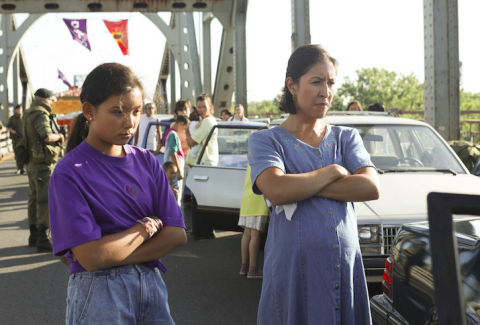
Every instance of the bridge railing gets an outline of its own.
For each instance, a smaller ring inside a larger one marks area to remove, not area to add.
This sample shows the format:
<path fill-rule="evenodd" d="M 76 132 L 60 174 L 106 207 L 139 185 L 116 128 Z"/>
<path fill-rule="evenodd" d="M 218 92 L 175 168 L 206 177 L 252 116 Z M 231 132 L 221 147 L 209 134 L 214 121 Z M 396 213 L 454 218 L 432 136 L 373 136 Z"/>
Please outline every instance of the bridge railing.
<path fill-rule="evenodd" d="M 13 152 L 12 143 L 12 139 L 11 141 L 9 132 L 1 132 L 0 130 L 0 158 L 2 158 L 12 152 Z"/>

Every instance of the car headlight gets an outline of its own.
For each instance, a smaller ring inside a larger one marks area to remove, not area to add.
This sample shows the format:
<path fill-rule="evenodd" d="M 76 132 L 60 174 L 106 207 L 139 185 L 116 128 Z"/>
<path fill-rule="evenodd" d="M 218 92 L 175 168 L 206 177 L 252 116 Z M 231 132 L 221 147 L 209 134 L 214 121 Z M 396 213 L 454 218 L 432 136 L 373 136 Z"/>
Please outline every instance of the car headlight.
<path fill-rule="evenodd" d="M 362 243 L 378 243 L 379 241 L 379 226 L 369 226 L 361 225 L 363 226 L 358 226 L 358 232 L 359 242 Z"/>

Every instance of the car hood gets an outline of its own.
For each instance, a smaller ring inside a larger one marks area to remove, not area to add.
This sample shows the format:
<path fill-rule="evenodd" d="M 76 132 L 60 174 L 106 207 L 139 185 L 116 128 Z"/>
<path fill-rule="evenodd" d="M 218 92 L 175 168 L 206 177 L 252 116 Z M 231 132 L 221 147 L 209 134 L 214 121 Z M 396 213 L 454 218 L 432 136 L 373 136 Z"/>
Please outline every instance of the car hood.
<path fill-rule="evenodd" d="M 381 191 L 379 200 L 357 203 L 354 204 L 357 217 L 359 223 L 374 222 L 380 222 L 393 225 L 426 220 L 427 218 L 427 195 L 431 192 L 439 192 L 480 195 L 480 178 L 472 175 L 456 175 L 430 172 L 428 173 L 414 172 L 416 173 L 387 173 L 379 176 Z"/>

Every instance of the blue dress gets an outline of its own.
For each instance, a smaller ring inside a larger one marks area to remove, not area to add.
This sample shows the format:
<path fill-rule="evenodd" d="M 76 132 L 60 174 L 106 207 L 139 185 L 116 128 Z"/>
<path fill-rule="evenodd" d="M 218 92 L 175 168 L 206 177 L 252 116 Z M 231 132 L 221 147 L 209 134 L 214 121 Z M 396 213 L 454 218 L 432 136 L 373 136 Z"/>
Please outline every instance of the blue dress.
<path fill-rule="evenodd" d="M 297 203 L 297 208 L 289 222 L 283 210 L 277 214 L 275 205 L 271 207 L 271 218 L 265 252 L 263 287 L 259 307 L 257 323 L 262 325 L 339 324 L 349 325 L 358 324 L 371 324 L 368 294 L 357 234 L 357 224 L 353 205 L 349 203 L 317 197 L 313 197 Z M 255 184 L 255 180 L 261 172 L 270 167 L 276 167 L 288 174 L 296 174 L 310 172 L 334 164 L 342 165 L 352 174 L 360 168 L 373 165 L 360 137 L 356 129 L 327 125 L 326 135 L 320 145 L 316 148 L 304 143 L 280 127 L 253 133 L 249 140 L 249 160 L 254 193 L 262 194 Z"/>

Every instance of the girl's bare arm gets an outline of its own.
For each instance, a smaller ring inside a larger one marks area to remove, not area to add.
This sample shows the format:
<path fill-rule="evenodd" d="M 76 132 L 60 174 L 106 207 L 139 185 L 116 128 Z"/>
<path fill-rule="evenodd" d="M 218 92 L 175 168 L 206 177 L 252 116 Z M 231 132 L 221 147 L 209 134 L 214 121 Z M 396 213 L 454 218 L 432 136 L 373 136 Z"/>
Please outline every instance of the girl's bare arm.
<path fill-rule="evenodd" d="M 317 196 L 340 201 L 349 202 L 360 202 L 372 200 L 377 200 L 380 196 L 380 189 L 377 171 L 372 167 L 364 167 L 358 169 L 353 175 L 347 176 L 337 180 L 325 187 L 315 195 Z"/>
<path fill-rule="evenodd" d="M 123 265 L 122 262 L 138 248 L 148 237 L 145 227 L 139 224 L 137 224 L 132 227 L 122 232 L 105 236 L 100 238 L 71 248 L 72 251 L 75 257 L 79 262 L 87 271 L 91 272 L 102 269 L 113 267 L 119 265 Z"/>
<path fill-rule="evenodd" d="M 187 243 L 187 237 L 183 228 L 172 226 L 167 226 L 156 236 L 146 242 L 139 247 L 122 262 L 122 265 L 141 263 L 158 260 L 177 248 Z"/>

